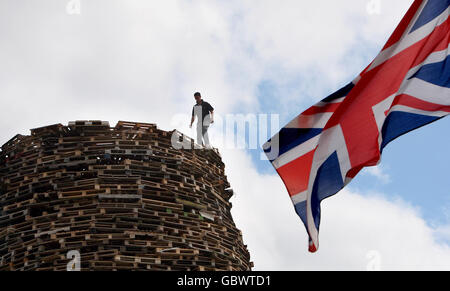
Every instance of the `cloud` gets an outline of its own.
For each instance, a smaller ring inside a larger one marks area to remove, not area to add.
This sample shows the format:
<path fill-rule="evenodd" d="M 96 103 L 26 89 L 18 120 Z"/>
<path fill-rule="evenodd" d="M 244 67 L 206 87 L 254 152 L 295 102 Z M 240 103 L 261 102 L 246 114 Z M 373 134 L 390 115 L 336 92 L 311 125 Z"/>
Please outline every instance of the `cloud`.
<path fill-rule="evenodd" d="M 381 166 L 379 165 L 377 166 L 365 168 L 363 173 L 371 175 L 375 177 L 380 181 L 385 184 L 387 184 L 391 182 L 391 176 L 387 173 L 385 171 L 386 166 Z"/>
<path fill-rule="evenodd" d="M 311 255 L 307 251 L 307 235 L 302 222 L 296 214 L 281 179 L 274 175 L 260 175 L 252 166 L 252 162 L 246 153 L 236 150 L 229 150 L 222 153 L 226 166 L 226 172 L 231 185 L 237 194 L 232 200 L 233 206 L 232 213 L 238 227 L 243 231 L 244 241 L 248 246 L 257 270 L 365 270 L 371 267 L 374 253 L 379 255 L 380 270 L 450 270 L 450 247 L 441 239 L 444 235 L 448 238 L 450 224 L 436 229 L 429 227 L 420 214 L 420 210 L 397 197 L 390 197 L 389 193 L 364 195 L 346 189 L 331 198 L 323 201 L 319 252 Z"/>
<path fill-rule="evenodd" d="M 435 234 L 435 238 L 438 242 L 445 243 L 448 245 L 450 245 L 450 225 L 448 224 L 446 225 L 441 225 L 437 227 L 436 228 Z"/>

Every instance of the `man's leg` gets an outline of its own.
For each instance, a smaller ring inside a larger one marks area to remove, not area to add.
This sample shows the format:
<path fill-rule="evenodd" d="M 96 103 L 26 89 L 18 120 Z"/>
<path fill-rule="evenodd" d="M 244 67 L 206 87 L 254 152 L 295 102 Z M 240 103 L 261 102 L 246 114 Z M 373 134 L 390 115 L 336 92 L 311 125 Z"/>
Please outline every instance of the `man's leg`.
<path fill-rule="evenodd" d="M 197 125 L 197 144 L 200 146 L 202 146 L 202 136 L 203 132 L 201 124 Z"/>
<path fill-rule="evenodd" d="M 209 126 L 203 126 L 203 132 L 202 132 L 205 143 L 205 147 L 210 147 L 208 132 L 207 133 Z"/>

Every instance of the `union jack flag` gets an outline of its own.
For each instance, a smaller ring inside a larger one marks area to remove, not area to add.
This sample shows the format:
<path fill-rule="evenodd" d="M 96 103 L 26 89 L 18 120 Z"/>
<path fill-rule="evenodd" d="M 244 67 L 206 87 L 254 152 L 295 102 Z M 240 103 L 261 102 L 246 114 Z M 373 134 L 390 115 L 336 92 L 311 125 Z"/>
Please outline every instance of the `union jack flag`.
<path fill-rule="evenodd" d="M 450 0 L 415 0 L 410 8 L 382 50 L 368 67 L 352 82 L 299 115 L 263 145 L 263 149 L 286 186 L 297 213 L 305 225 L 309 236 L 309 252 L 316 252 L 319 246 L 318 239 L 321 212 L 320 205 L 322 200 L 335 194 L 348 184 L 364 167 L 378 165 L 384 147 L 394 139 L 408 132 L 435 121 L 450 114 L 450 60 L 449 56 L 450 28 L 449 12 L 450 8 Z"/>

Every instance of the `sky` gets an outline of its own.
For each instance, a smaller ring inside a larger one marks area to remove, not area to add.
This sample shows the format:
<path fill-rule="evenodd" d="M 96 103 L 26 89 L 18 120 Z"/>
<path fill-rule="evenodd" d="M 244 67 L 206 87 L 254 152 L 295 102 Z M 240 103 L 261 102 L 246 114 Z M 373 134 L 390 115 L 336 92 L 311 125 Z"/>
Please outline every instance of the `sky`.
<path fill-rule="evenodd" d="M 307 234 L 291 203 L 284 185 L 268 161 L 260 160 L 260 141 L 255 148 L 250 145 L 250 137 L 237 133 L 237 137 L 247 145 L 241 148 L 227 145 L 223 134 L 230 116 L 276 116 L 279 121 L 269 128 L 276 131 L 310 106 L 353 80 L 376 56 L 411 4 L 413 0 L 319 0 L 315 1 L 295 0 L 168 0 L 164 1 L 114 0 L 1 0 L 0 6 L 0 96 L 4 109 L 0 117 L 0 145 L 19 133 L 28 135 L 31 128 L 77 120 L 106 120 L 113 126 L 120 120 L 155 123 L 163 130 L 179 130 L 194 138 L 195 130 L 188 127 L 194 98 L 193 93 L 197 91 L 215 108 L 216 122 L 210 129 L 211 143 L 219 149 L 226 166 L 227 177 L 236 194 L 231 200 L 233 217 L 243 236 L 257 270 L 450 270 L 450 188 L 449 171 L 450 119 L 446 118 L 408 134 L 391 143 L 384 151 L 381 165 L 364 170 L 341 192 L 323 202 L 319 252 L 314 254 L 307 253 Z"/>

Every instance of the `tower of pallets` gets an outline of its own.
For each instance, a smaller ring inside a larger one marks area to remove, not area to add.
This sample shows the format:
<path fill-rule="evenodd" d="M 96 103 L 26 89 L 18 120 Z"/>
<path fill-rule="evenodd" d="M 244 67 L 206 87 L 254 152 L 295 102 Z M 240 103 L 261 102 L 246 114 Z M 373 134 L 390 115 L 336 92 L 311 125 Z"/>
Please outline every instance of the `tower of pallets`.
<path fill-rule="evenodd" d="M 114 128 L 104 121 L 74 121 L 66 125 L 58 124 L 32 129 L 30 135 L 17 135 L 2 146 L 0 153 L 0 270 L 65 270 L 69 269 L 98 270 L 251 270 L 253 264 L 241 233 L 236 227 L 230 214 L 231 204 L 229 200 L 233 194 L 224 172 L 224 165 L 218 150 L 188 149 L 177 149 L 172 146 L 172 132 L 161 131 L 154 124 L 119 121 Z"/>

